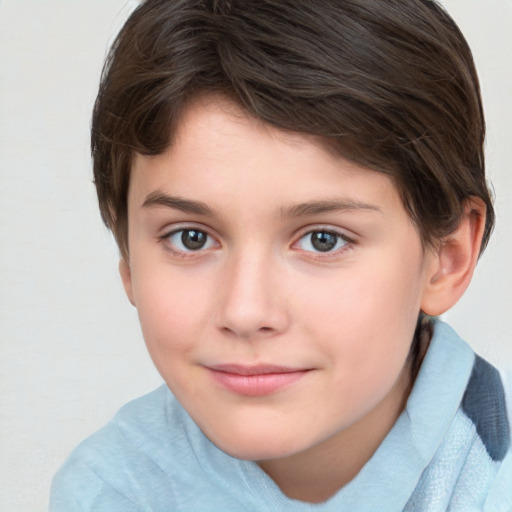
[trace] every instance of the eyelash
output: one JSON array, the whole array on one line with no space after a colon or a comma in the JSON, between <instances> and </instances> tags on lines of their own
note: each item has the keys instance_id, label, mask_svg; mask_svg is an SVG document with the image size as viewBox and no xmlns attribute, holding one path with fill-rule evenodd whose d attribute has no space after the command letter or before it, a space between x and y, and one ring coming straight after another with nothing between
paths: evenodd
<instances>
[{"instance_id":1,"label":"eyelash","mask_svg":"<svg viewBox=\"0 0 512 512\"><path fill-rule=\"evenodd\" d=\"M191 226L189 227L185 226L171 231L159 237L159 241L164 247L164 249L176 257L183 258L188 258L195 257L199 253L205 252L206 250L211 248L212 242L217 245L219 245L211 235L203 228ZM185 232L194 232L206 235L207 238L205 244L211 246L205 248L201 247L196 250L191 249L185 250L177 249L171 241L172 237L181 234L182 238Z\"/></svg>"},{"instance_id":2,"label":"eyelash","mask_svg":"<svg viewBox=\"0 0 512 512\"><path fill-rule=\"evenodd\" d=\"M330 227L323 227L319 226L309 230L301 234L301 235L293 245L292 247L295 246L308 237L310 237L314 234L327 234L336 237L336 244L333 249L330 249L326 251L304 250L304 253L313 254L314 259L321 260L327 260L336 258L343 254L354 247L356 243L355 240L349 237L345 234L337 230ZM344 242L340 247L335 248L340 242ZM310 245L314 245L310 238Z\"/></svg>"},{"instance_id":3,"label":"eyelash","mask_svg":"<svg viewBox=\"0 0 512 512\"><path fill-rule=\"evenodd\" d=\"M188 258L195 257L199 254L211 249L214 244L221 245L203 228L192 227L182 227L171 231L159 237L159 241L164 247L166 251L170 252L173 256L181 258ZM302 250L304 253L313 254L315 259L324 260L335 258L353 247L356 242L344 234L334 229L327 227L318 227L305 232L291 245L292 249L302 241L316 233L317 234L330 235L336 237L336 243L334 250L330 249L325 251L317 250ZM196 250L190 249L187 250L177 249L171 241L171 237L181 234L182 238L185 232L194 232L207 236L205 243L208 247L200 247ZM340 247L336 248L340 241L344 244ZM313 245L312 240L309 245Z\"/></svg>"}]
</instances>

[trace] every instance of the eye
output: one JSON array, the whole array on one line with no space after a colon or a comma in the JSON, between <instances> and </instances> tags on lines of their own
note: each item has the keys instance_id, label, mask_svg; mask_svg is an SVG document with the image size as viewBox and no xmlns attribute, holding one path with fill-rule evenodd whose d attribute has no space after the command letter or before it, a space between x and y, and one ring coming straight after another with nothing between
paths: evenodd
<instances>
[{"instance_id":1,"label":"eye","mask_svg":"<svg viewBox=\"0 0 512 512\"><path fill-rule=\"evenodd\" d=\"M333 231L323 230L316 230L308 233L301 238L297 243L298 248L305 251L317 252L324 253L333 252L342 248L350 242L342 235Z\"/></svg>"},{"instance_id":2,"label":"eye","mask_svg":"<svg viewBox=\"0 0 512 512\"><path fill-rule=\"evenodd\" d=\"M197 229L189 228L187 229L182 229L175 231L164 237L164 238L167 243L174 251L187 253L190 252L194 252L208 249L216 245L213 238L205 232Z\"/></svg>"}]
</instances>

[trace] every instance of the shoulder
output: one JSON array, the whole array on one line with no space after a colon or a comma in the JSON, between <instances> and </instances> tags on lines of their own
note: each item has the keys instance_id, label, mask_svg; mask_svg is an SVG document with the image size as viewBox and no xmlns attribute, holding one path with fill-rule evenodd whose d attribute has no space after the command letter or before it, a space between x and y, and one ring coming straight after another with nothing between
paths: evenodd
<instances>
[{"instance_id":1,"label":"shoulder","mask_svg":"<svg viewBox=\"0 0 512 512\"><path fill-rule=\"evenodd\" d=\"M415 408L429 420L420 439L426 438L438 429L440 443L427 445L433 455L424 471L410 502L411 510L421 509L417 503L424 503L426 496L444 503L444 509L493 512L512 512L512 492L511 403L512 391L510 378L478 355L446 324L436 321L432 340L412 394L412 404L407 406L413 413Z\"/></svg>"},{"instance_id":2,"label":"shoulder","mask_svg":"<svg viewBox=\"0 0 512 512\"><path fill-rule=\"evenodd\" d=\"M500 371L494 366L474 352L458 335L452 328L438 319L434 324L434 334L426 358L430 357L434 360L428 369L430 373L437 372L430 383L431 387L436 385L431 382L435 380L438 385L435 391L446 400L449 394L455 390L454 398L456 398L461 411L471 422L492 460L500 461L511 448L512 373Z\"/></svg>"},{"instance_id":3,"label":"shoulder","mask_svg":"<svg viewBox=\"0 0 512 512\"><path fill-rule=\"evenodd\" d=\"M471 350L471 363L468 367L467 377L464 382L460 404L460 410L466 418L470 420L477 435L491 460L500 463L504 460L511 448L511 391L512 393L510 375L505 372L501 372L490 363ZM434 328L443 332L442 345L448 345L447 341L451 340L452 346L457 349L452 351L453 367L460 366L461 362L458 355L466 345L451 328L439 321Z\"/></svg>"},{"instance_id":4,"label":"shoulder","mask_svg":"<svg viewBox=\"0 0 512 512\"><path fill-rule=\"evenodd\" d=\"M82 442L70 455L65 464L76 461L91 464L98 464L98 460L104 467L113 464L117 467L131 457L157 449L161 446L162 438L168 438L176 427L169 422L168 408L172 406L174 400L166 386L162 386L152 392L127 403L119 410L108 424Z\"/></svg>"},{"instance_id":5,"label":"shoulder","mask_svg":"<svg viewBox=\"0 0 512 512\"><path fill-rule=\"evenodd\" d=\"M508 422L508 435L503 442L508 446L508 450L502 449L502 460L491 486L489 493L482 510L485 512L512 512L512 414L512 370L500 371L500 379L503 385L504 395L504 405ZM499 425L500 422L499 418L495 423Z\"/></svg>"},{"instance_id":6,"label":"shoulder","mask_svg":"<svg viewBox=\"0 0 512 512\"><path fill-rule=\"evenodd\" d=\"M501 371L480 356L475 354L471 373L464 392L460 407L461 412L471 421L475 434L475 439L472 450L468 453L466 465L471 466L470 459L479 460L478 471L466 472L468 474L486 474L483 469L488 468L487 474L490 482L482 510L486 512L512 512L512 376L510 371ZM478 445L483 448L478 458L476 454ZM473 488L477 487L477 483L473 481Z\"/></svg>"},{"instance_id":7,"label":"shoulder","mask_svg":"<svg viewBox=\"0 0 512 512\"><path fill-rule=\"evenodd\" d=\"M505 393L505 400L509 418L510 423L512 424L512 368L508 368L510 369L500 371L501 378L504 385Z\"/></svg>"},{"instance_id":8,"label":"shoulder","mask_svg":"<svg viewBox=\"0 0 512 512\"><path fill-rule=\"evenodd\" d=\"M461 405L462 410L472 422L490 457L495 461L502 461L506 454L510 450L511 438L510 420L507 402L507 396L510 391L505 389L507 385L497 369L481 357L476 354L470 378L466 387Z\"/></svg>"},{"instance_id":9,"label":"shoulder","mask_svg":"<svg viewBox=\"0 0 512 512\"><path fill-rule=\"evenodd\" d=\"M171 500L173 473L176 467L168 463L176 458L168 456L170 451L178 452L182 449L179 417L168 413L174 406L174 400L167 387L163 386L156 390L125 405L106 426L88 438L75 448L55 476L52 485L50 511L55 512L71 512L75 510L116 511L130 512L141 509L137 504L141 495L149 493L141 493L141 487L151 487L151 493L156 493L155 499ZM165 460L161 457L164 451L167 456ZM182 459L179 452L176 457Z\"/></svg>"}]
</instances>

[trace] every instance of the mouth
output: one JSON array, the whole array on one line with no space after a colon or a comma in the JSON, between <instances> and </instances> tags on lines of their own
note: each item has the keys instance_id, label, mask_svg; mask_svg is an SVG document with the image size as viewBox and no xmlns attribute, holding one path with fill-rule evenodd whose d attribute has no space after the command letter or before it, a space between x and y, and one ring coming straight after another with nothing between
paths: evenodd
<instances>
[{"instance_id":1,"label":"mouth","mask_svg":"<svg viewBox=\"0 0 512 512\"><path fill-rule=\"evenodd\" d=\"M262 365L248 366L232 364L222 364L224 365L206 366L216 384L233 393L246 396L263 396L273 394L286 388L303 378L312 369L293 368L271 365Z\"/></svg>"}]
</instances>

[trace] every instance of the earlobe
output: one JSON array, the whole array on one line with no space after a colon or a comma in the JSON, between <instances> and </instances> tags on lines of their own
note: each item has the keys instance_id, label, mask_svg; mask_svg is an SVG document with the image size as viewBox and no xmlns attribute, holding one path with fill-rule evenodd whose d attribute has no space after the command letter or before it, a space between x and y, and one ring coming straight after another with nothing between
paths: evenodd
<instances>
[{"instance_id":1,"label":"earlobe","mask_svg":"<svg viewBox=\"0 0 512 512\"><path fill-rule=\"evenodd\" d=\"M423 312L432 316L437 316L445 312L453 306L465 292L471 280L480 252L481 243L485 225L486 208L484 203L479 197L472 197L465 201L462 220L456 230L445 238L440 245L434 252L426 277L426 281L421 307Z\"/></svg>"},{"instance_id":2,"label":"earlobe","mask_svg":"<svg viewBox=\"0 0 512 512\"><path fill-rule=\"evenodd\" d=\"M120 274L126 294L131 304L135 307L135 302L133 293L132 284L131 270L128 262L122 257L119 263L119 270Z\"/></svg>"}]
</instances>

